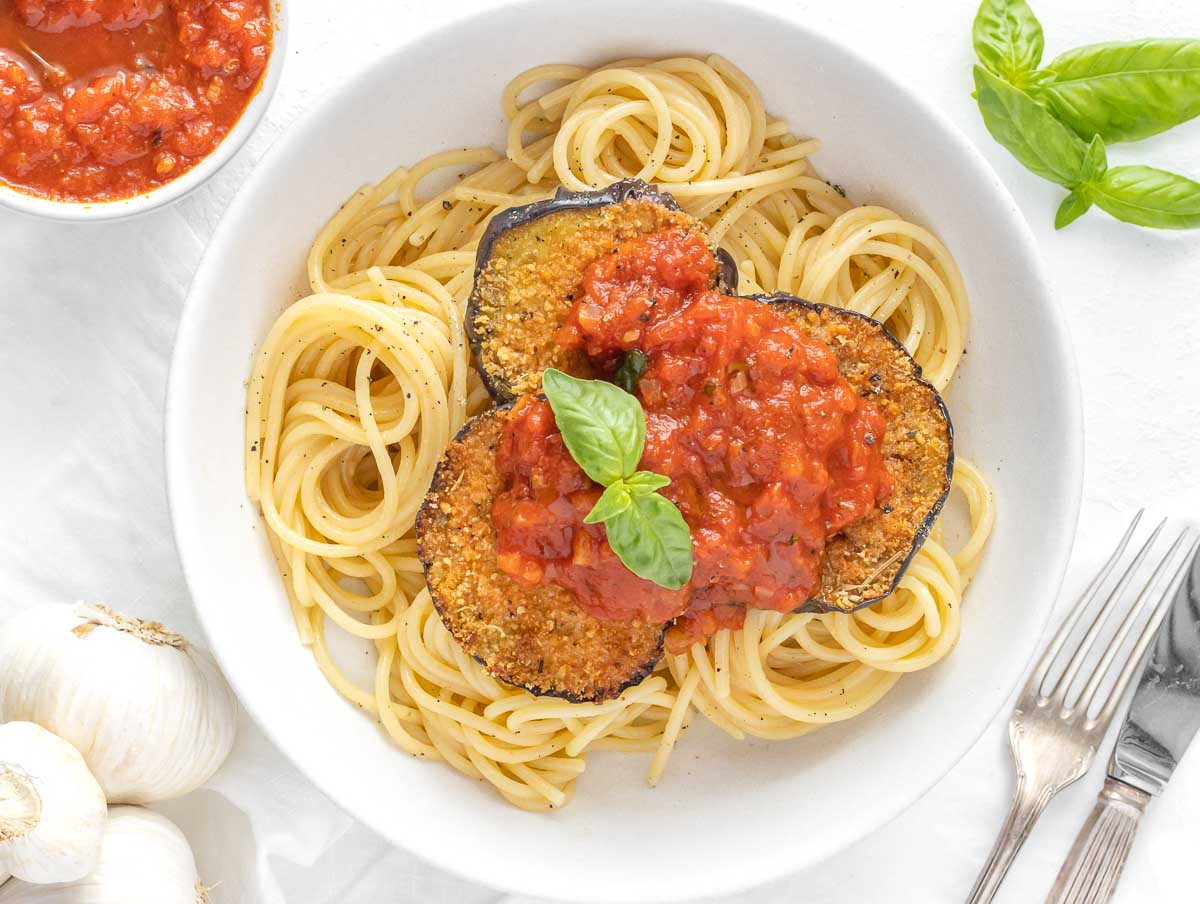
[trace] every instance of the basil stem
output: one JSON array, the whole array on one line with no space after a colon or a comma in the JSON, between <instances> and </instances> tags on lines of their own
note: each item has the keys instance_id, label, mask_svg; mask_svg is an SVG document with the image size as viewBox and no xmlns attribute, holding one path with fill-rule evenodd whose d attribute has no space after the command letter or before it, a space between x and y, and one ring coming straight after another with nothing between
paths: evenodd
<instances>
[{"instance_id":1,"label":"basil stem","mask_svg":"<svg viewBox=\"0 0 1200 904\"><path fill-rule=\"evenodd\" d=\"M1055 228L1061 229L1082 215L1094 204L1121 221L1154 228L1184 229L1200 227L1200 184L1183 176L1147 166L1108 167L1105 143L1145 138L1200 115L1200 41L1187 39L1149 39L1088 45L1062 53L1042 70L1037 70L1044 47L1043 30L1025 0L982 0L973 25L973 43L982 66L974 66L975 95L988 133L1029 170L1070 190L1055 214Z\"/></svg>"},{"instance_id":2,"label":"basil stem","mask_svg":"<svg viewBox=\"0 0 1200 904\"><path fill-rule=\"evenodd\" d=\"M1081 167L1078 184L1063 201L1056 213L1055 228L1060 229L1068 225L1088 210L1092 204L1091 189L1094 183L1100 180L1107 170L1107 162L1106 151L1103 140L1097 134L1092 140L1086 152Z\"/></svg>"}]
</instances>

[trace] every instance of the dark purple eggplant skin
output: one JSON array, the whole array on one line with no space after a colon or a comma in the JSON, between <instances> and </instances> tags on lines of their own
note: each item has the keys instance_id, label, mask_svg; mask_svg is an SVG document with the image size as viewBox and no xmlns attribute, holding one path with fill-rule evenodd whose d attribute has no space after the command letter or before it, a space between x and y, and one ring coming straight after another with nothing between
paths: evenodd
<instances>
[{"instance_id":1,"label":"dark purple eggplant skin","mask_svg":"<svg viewBox=\"0 0 1200 904\"><path fill-rule=\"evenodd\" d=\"M900 342L881 322L861 313L808 301L803 298L782 294L745 296L761 303L804 308L819 313L831 312L838 317L853 317L878 330L912 366L912 380L923 385L932 395L946 426L949 449L945 472L945 488L916 529L911 547L885 592L866 599L849 609L813 599L792 611L798 612L848 612L863 608L878 602L893 592L915 556L927 538L949 495L954 463L954 431L949 412L942 397L930 383L922 377L920 367ZM639 683L652 673L662 655L662 642L668 625L664 625L658 648L623 681L616 694ZM577 695L557 689L528 683L516 685L538 695L558 697L573 702L588 702L594 698ZM417 516L418 536L423 532L423 522L434 515L430 507L434 489L444 485L448 479L440 464L431 491ZM464 439L473 427L473 420L466 422L455 440ZM422 562L432 590L433 584L426 555L422 555ZM509 410L513 401L498 404L497 410ZM433 601L441 614L440 600L435 592ZM475 659L487 668L487 662L476 655Z\"/></svg>"},{"instance_id":2,"label":"dark purple eggplant skin","mask_svg":"<svg viewBox=\"0 0 1200 904\"><path fill-rule=\"evenodd\" d=\"M444 602L433 574L430 556L422 544L422 537L427 531L434 530L437 518L436 501L439 492L446 490L456 478L450 471L448 456L444 454L438 465L430 488L416 516L416 532L418 539L418 553L434 606L447 629L453 631L443 611ZM574 703L600 702L614 698L629 688L639 684L653 673L663 656L665 635L669 624L662 624L656 646L646 659L636 664L622 682L603 697L576 694L553 686L545 686L531 681L523 683L495 675L496 679L512 686L521 688L541 697L554 697ZM497 413L510 411L516 400L500 404L466 421L451 441L451 445L465 441L484 417L494 417ZM488 661L471 651L472 658L491 673ZM536 397L545 402L545 396L539 393Z\"/></svg>"},{"instance_id":3,"label":"dark purple eggplant skin","mask_svg":"<svg viewBox=\"0 0 1200 904\"><path fill-rule=\"evenodd\" d=\"M672 195L639 179L625 179L599 190L575 192L560 188L553 198L502 211L493 218L480 241L477 252L475 274L476 282L490 257L497 238L506 232L562 210L595 208L631 200L649 200L671 210L680 210L679 205ZM795 611L852 611L879 602L893 591L914 557L927 538L949 495L954 463L954 435L952 421L944 401L934 387L921 376L921 369L899 340L879 321L860 313L817 303L783 293L747 296L763 303L800 305L817 312L831 310L838 315L857 318L878 328L912 364L913 378L924 385L932 392L946 424L949 446L945 477L945 489L917 528L912 546L886 592L865 599L851 610L813 599ZM474 289L467 303L465 328L477 369L488 392L497 403L511 402L513 397L507 386L498 384L481 364L480 344L487 337L476 329L479 301L478 293ZM718 265L717 289L724 294L735 295L738 278L737 269L731 256L722 248L715 253Z\"/></svg>"},{"instance_id":4,"label":"dark purple eggplant skin","mask_svg":"<svg viewBox=\"0 0 1200 904\"><path fill-rule=\"evenodd\" d=\"M502 211L491 220L478 245L474 277L476 284L491 255L496 239L511 229L523 226L548 215L565 210L597 208L630 200L647 200L673 211L681 209L673 196L639 179L623 179L605 188L593 191L571 191L559 187L553 198ZM496 402L508 402L514 397L506 386L500 385L482 364L481 344L487 336L476 328L480 299L474 287L467 303L465 329L475 365L488 392ZM729 253L718 248L714 254L718 265L717 289L725 295L736 291L738 277L736 265Z\"/></svg>"},{"instance_id":5,"label":"dark purple eggplant skin","mask_svg":"<svg viewBox=\"0 0 1200 904\"><path fill-rule=\"evenodd\" d=\"M864 601L850 609L825 604L818 600L811 600L793 611L800 612L840 612L855 611L881 601L893 592L917 553L928 537L950 494L954 468L955 448L953 423L948 409L942 396L930 382L923 377L921 367L897 337L889 331L883 323L860 312L814 302L784 293L744 296L764 303L804 307L819 313L831 310L839 316L853 317L879 328L882 334L912 363L914 379L928 388L933 395L946 425L948 435L949 451L945 472L945 490L936 501L928 514L918 526L911 549L903 561L887 591Z\"/></svg>"}]
</instances>

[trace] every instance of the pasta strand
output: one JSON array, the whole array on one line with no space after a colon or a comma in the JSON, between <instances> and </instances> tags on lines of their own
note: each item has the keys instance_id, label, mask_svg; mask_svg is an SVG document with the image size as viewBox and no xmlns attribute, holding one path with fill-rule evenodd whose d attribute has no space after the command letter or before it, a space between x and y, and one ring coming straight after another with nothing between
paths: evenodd
<instances>
[{"instance_id":1,"label":"pasta strand","mask_svg":"<svg viewBox=\"0 0 1200 904\"><path fill-rule=\"evenodd\" d=\"M263 515L301 639L333 687L374 717L399 748L487 782L518 808L543 810L566 805L593 749L647 753L651 784L663 779L670 755L695 712L734 737L790 738L860 714L881 699L903 674L932 666L952 649L960 632L962 594L979 563L995 517L995 499L978 468L959 457L953 486L966 502L970 528L963 542L951 550L939 522L890 597L855 613L795 614L751 610L742 630L720 632L684 655L667 657L652 675L611 702L575 704L537 696L495 680L457 645L436 614L416 551L413 522L443 450L464 422L491 402L471 362L462 321L480 235L497 211L551 196L556 188L592 189L633 175L665 186L737 262L741 292L785 292L879 317L904 342L938 390L950 384L966 340L969 310L962 277L946 247L931 232L878 205L856 206L816 174L808 157L820 146L768 114L753 82L730 62L714 55L705 59L625 60L597 69L547 64L518 75L502 93L501 107L510 124L505 149L471 148L435 154L358 190L317 235L306 262L312 294L289 307L273 326L253 366L246 405L246 486ZM374 686L360 688L338 667L325 644L330 624L375 648ZM441 192L425 191L423 182L450 173L457 177Z\"/></svg>"}]
</instances>

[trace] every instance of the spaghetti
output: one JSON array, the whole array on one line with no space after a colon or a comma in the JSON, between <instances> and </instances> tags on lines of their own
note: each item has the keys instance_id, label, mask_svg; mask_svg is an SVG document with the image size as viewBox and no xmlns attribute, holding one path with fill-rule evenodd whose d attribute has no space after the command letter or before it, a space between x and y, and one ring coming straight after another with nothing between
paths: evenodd
<instances>
[{"instance_id":1,"label":"spaghetti","mask_svg":"<svg viewBox=\"0 0 1200 904\"><path fill-rule=\"evenodd\" d=\"M784 292L870 314L902 340L938 390L948 385L962 353L968 318L966 292L954 261L936 236L883 207L855 206L816 174L807 157L818 147L766 113L754 84L726 59L624 60L593 71L575 66L541 66L519 75L502 94L509 125L506 154L481 147L437 154L356 192L317 235L307 261L312 294L287 308L263 343L248 386L246 474L248 492L261 508L300 634L327 679L347 699L375 715L399 748L485 780L515 805L536 811L567 804L591 750L652 751L650 782L657 782L689 717L697 712L734 737L788 738L857 715L878 701L904 673L926 668L944 657L958 640L962 595L979 561L994 519L993 493L976 468L959 458L953 484L967 501L971 528L965 545L951 553L939 521L890 597L858 612L788 614L752 609L742 630L725 630L660 664L655 673L613 701L577 704L534 695L495 680L454 641L433 608L413 535L414 519L444 448L466 420L491 404L467 352L462 315L473 282L476 242L496 211L551 196L556 188L590 189L632 176L664 185L738 263L740 293ZM328 623L374 644L378 654L373 686L358 687L339 670L325 644ZM420 190L431 175L448 186L424 196ZM527 92L558 84L527 100Z\"/></svg>"}]
</instances>

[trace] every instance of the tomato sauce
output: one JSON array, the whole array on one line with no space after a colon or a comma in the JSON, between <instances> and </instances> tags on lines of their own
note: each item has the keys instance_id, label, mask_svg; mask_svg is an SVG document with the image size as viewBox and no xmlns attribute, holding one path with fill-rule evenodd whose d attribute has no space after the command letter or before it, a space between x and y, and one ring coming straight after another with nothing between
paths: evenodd
<instances>
[{"instance_id":1,"label":"tomato sauce","mask_svg":"<svg viewBox=\"0 0 1200 904\"><path fill-rule=\"evenodd\" d=\"M0 181L31 195L72 202L116 200L142 193L182 175L212 151L232 129L257 90L273 44L269 0L0 0Z\"/></svg>"},{"instance_id":2,"label":"tomato sauce","mask_svg":"<svg viewBox=\"0 0 1200 904\"><path fill-rule=\"evenodd\" d=\"M886 424L878 409L841 378L835 353L769 305L708 290L715 260L701 236L668 230L624 244L588 267L583 289L557 339L563 347L582 349L603 373L613 374L626 352L639 349L648 359L637 393L646 413L647 437L640 468L669 476L673 482L661 492L678 506L692 533L694 572L689 585L673 592L629 573L607 544L601 525L582 524L601 491L573 461L556 428L550 404L532 397L520 401L507 422L496 461L507 486L492 507L500 567L521 584L549 582L571 589L582 609L600 618L675 621L666 642L677 653L721 628L741 626L747 607L790 612L808 600L819 587L825 540L867 515L894 490L881 453Z\"/></svg>"}]
</instances>

